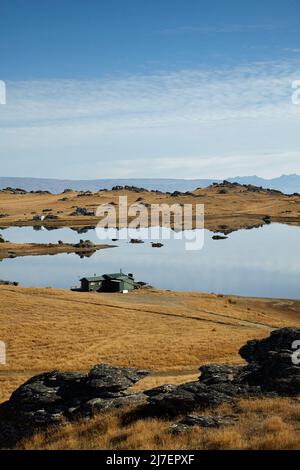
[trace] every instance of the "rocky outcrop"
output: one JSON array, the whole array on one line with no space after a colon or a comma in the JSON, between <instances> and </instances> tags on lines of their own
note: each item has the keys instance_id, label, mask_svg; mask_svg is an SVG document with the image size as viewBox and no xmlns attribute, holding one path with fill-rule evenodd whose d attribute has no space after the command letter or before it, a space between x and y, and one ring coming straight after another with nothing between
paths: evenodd
<instances>
[{"instance_id":1,"label":"rocky outcrop","mask_svg":"<svg viewBox=\"0 0 300 470\"><path fill-rule=\"evenodd\" d=\"M95 211L88 210L87 208L83 207L76 207L75 211L74 211L69 215L74 216L87 216L94 217L95 215Z\"/></svg>"},{"instance_id":2,"label":"rocky outcrop","mask_svg":"<svg viewBox=\"0 0 300 470\"><path fill-rule=\"evenodd\" d=\"M254 384L258 384L263 391L272 391L282 395L296 395L300 393L300 355L298 355L297 350L300 346L300 329L296 328L284 328L272 331L269 337L261 340L253 340L249 341L240 349L239 354L249 363L248 370L248 381Z\"/></svg>"},{"instance_id":3,"label":"rocky outcrop","mask_svg":"<svg viewBox=\"0 0 300 470\"><path fill-rule=\"evenodd\" d=\"M266 224L270 224L271 222L271 217L268 215L264 215L262 218L262 219L265 223Z\"/></svg>"},{"instance_id":4,"label":"rocky outcrop","mask_svg":"<svg viewBox=\"0 0 300 470\"><path fill-rule=\"evenodd\" d=\"M231 401L235 398L257 396L295 396L300 394L300 366L293 361L295 354L294 341L300 341L300 329L294 328L283 328L272 332L267 339L249 341L239 350L240 356L249 363L244 366L235 366L215 364L200 367L201 374L198 380L177 386L173 385L166 385L146 391L148 398L149 404L157 413L173 415L192 411L198 409L203 409Z\"/></svg>"},{"instance_id":5,"label":"rocky outcrop","mask_svg":"<svg viewBox=\"0 0 300 470\"><path fill-rule=\"evenodd\" d=\"M141 244L145 242L141 239L137 239L131 238L130 241L131 244Z\"/></svg>"},{"instance_id":6,"label":"rocky outcrop","mask_svg":"<svg viewBox=\"0 0 300 470\"><path fill-rule=\"evenodd\" d=\"M149 190L145 188L141 187L137 187L132 185L127 185L123 186L121 185L117 185L112 187L111 191L123 191L123 190L135 192L149 192Z\"/></svg>"},{"instance_id":7,"label":"rocky outcrop","mask_svg":"<svg viewBox=\"0 0 300 470\"><path fill-rule=\"evenodd\" d=\"M149 398L149 404L155 413L160 415L164 414L171 415L181 414L199 409L199 410L217 406L227 402L231 402L235 397L244 397L255 396L261 393L259 387L250 385L246 382L242 382L240 378L243 374L244 366L212 365L200 367L201 374L198 380L177 386L171 385L166 385L145 391L145 393Z\"/></svg>"},{"instance_id":8,"label":"rocky outcrop","mask_svg":"<svg viewBox=\"0 0 300 470\"><path fill-rule=\"evenodd\" d=\"M19 283L15 281L9 281L0 279L0 285L4 285L17 286L19 285Z\"/></svg>"},{"instance_id":9,"label":"rocky outcrop","mask_svg":"<svg viewBox=\"0 0 300 470\"><path fill-rule=\"evenodd\" d=\"M84 249L86 248L88 248L86 249L95 247L95 244L90 240L85 240L81 239L80 238L79 243L73 245L73 246Z\"/></svg>"},{"instance_id":10,"label":"rocky outcrop","mask_svg":"<svg viewBox=\"0 0 300 470\"><path fill-rule=\"evenodd\" d=\"M83 234L88 232L89 230L93 230L97 227L93 226L87 226L81 227L81 226L79 227L70 227L71 230L75 231L79 234Z\"/></svg>"},{"instance_id":11,"label":"rocky outcrop","mask_svg":"<svg viewBox=\"0 0 300 470\"><path fill-rule=\"evenodd\" d=\"M58 218L58 216L53 214L47 214L44 219L45 220L57 220Z\"/></svg>"},{"instance_id":12,"label":"rocky outcrop","mask_svg":"<svg viewBox=\"0 0 300 470\"><path fill-rule=\"evenodd\" d=\"M226 426L234 424L238 419L236 416L228 415L221 416L217 415L213 416L208 415L204 416L199 416L189 415L183 419L178 422L171 425L170 430L172 433L177 434L191 429L195 427L213 428L217 428L222 426Z\"/></svg>"},{"instance_id":13,"label":"rocky outcrop","mask_svg":"<svg viewBox=\"0 0 300 470\"><path fill-rule=\"evenodd\" d=\"M231 403L240 398L271 396L295 396L300 394L300 369L295 341L300 341L300 329L292 328L283 328L272 332L268 338L248 341L239 351L242 358L247 361L247 365L235 365L213 364L200 367L200 376L198 380L179 385L167 384L147 390L143 393L131 393L128 389L139 380L147 375L146 371L127 368L112 367L105 364L96 365L89 373L71 373L55 371L42 374L32 378L16 390L8 401L0 405L0 446L12 446L22 438L48 426L60 424L64 420L72 420L82 417L88 419L96 413L103 410L109 410L133 404L142 405L143 412L141 416L149 415L174 416L214 407L226 403ZM171 431L180 432L192 426L215 427L234 423L234 417L210 415L212 416L189 416L172 427Z\"/></svg>"},{"instance_id":14,"label":"rocky outcrop","mask_svg":"<svg viewBox=\"0 0 300 470\"><path fill-rule=\"evenodd\" d=\"M0 447L12 447L21 439L49 426L59 424L66 419L73 420L80 417L89 418L99 411L117 408L134 403L146 403L146 397L141 393L131 393L127 389L149 373L145 371L128 368L118 368L103 364L95 366L88 374L54 371L41 374L33 377L21 386L13 393L8 401L0 405Z\"/></svg>"}]
</instances>

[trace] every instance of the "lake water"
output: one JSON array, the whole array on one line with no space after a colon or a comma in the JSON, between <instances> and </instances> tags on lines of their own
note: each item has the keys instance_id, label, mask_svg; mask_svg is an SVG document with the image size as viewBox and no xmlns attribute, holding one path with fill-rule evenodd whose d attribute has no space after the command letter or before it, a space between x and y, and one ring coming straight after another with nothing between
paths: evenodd
<instances>
[{"instance_id":1,"label":"lake water","mask_svg":"<svg viewBox=\"0 0 300 470\"><path fill-rule=\"evenodd\" d=\"M69 288L79 284L80 277L118 271L133 272L136 280L147 282L156 287L165 289L207 292L253 296L259 296L300 299L300 247L299 242L300 228L279 224L271 224L256 229L235 231L225 240L213 240L211 232L204 230L204 247L197 251L185 251L185 240L163 240L164 246L160 248L152 248L149 239L142 244L130 244L126 239L115 242L107 240L103 242L117 244L119 247L98 251L89 258L81 258L75 254L61 254L53 256L35 256L3 260L0 264L0 279L17 281L22 285L28 286ZM36 242L47 243L61 241L76 243L80 238L89 239L97 243L103 243L97 238L95 230L88 230L85 234L80 234L68 228L53 230L41 230L37 231L30 227L21 228L13 227L0 231L4 238L12 242Z\"/></svg>"}]
</instances>

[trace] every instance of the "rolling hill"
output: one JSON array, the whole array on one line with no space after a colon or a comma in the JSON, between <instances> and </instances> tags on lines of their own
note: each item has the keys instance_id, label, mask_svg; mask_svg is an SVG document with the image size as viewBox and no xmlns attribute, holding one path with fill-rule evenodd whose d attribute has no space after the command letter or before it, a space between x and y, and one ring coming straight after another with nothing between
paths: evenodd
<instances>
[{"instance_id":1,"label":"rolling hill","mask_svg":"<svg viewBox=\"0 0 300 470\"><path fill-rule=\"evenodd\" d=\"M64 179L17 177L0 177L0 189L8 187L21 188L27 191L47 190L53 193L61 193L64 189L69 188L79 191L97 191L100 189L110 189L115 186L120 185L138 186L150 190L171 191L188 191L209 186L214 182L221 182L220 179L178 179L152 178L108 179L76 180ZM225 178L231 182L237 182L241 184L250 184L267 188L279 190L287 194L298 192L300 193L300 175L294 174L289 175L284 175L271 179L266 179L256 176L243 176L231 177Z\"/></svg>"}]
</instances>

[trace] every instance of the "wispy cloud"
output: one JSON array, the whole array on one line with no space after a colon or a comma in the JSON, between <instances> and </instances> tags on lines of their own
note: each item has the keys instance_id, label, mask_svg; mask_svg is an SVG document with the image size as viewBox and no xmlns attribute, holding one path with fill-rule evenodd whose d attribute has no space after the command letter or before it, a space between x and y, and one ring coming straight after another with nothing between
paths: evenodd
<instances>
[{"instance_id":1,"label":"wispy cloud","mask_svg":"<svg viewBox=\"0 0 300 470\"><path fill-rule=\"evenodd\" d=\"M283 50L284 52L288 52L298 54L300 53L300 48L284 48Z\"/></svg>"},{"instance_id":2,"label":"wispy cloud","mask_svg":"<svg viewBox=\"0 0 300 470\"><path fill-rule=\"evenodd\" d=\"M81 177L168 176L176 177L227 176L231 174L259 173L267 177L282 172L300 171L300 147L298 140L300 108L291 103L292 81L300 78L300 71L296 61L286 61L279 63L252 63L232 69L184 70L172 73L164 73L93 80L56 80L7 83L7 105L0 108L0 152L4 157L1 167L3 174L12 175Z\"/></svg>"},{"instance_id":3,"label":"wispy cloud","mask_svg":"<svg viewBox=\"0 0 300 470\"><path fill-rule=\"evenodd\" d=\"M268 23L263 23L261 24L257 23L255 24L234 24L206 26L196 26L190 25L180 26L173 28L166 28L161 31L162 33L173 34L189 33L210 34L241 33L245 33L259 31L271 31L283 28L286 26L282 24Z\"/></svg>"},{"instance_id":4,"label":"wispy cloud","mask_svg":"<svg viewBox=\"0 0 300 470\"><path fill-rule=\"evenodd\" d=\"M122 79L82 80L63 80L16 82L7 82L7 104L0 116L0 125L4 127L17 126L30 127L34 126L63 125L70 123L84 124L88 121L95 121L104 126L115 125L123 125L127 128L162 125L178 122L224 120L245 117L256 117L257 115L274 116L274 112L282 113L282 106L288 107L290 112L295 111L290 107L291 81L299 78L296 62L286 62L284 63L262 63L246 65L234 69L190 70L152 75L130 76Z\"/></svg>"}]
</instances>

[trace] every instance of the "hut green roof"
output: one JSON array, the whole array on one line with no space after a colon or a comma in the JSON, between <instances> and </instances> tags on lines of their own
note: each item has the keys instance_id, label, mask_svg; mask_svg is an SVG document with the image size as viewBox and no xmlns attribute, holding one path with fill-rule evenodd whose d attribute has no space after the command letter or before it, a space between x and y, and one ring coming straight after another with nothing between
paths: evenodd
<instances>
[{"instance_id":1,"label":"hut green roof","mask_svg":"<svg viewBox=\"0 0 300 470\"><path fill-rule=\"evenodd\" d=\"M128 275L124 274L125 273L117 272L119 273L114 273L104 274L103 276L107 278L114 279L119 279L128 278Z\"/></svg>"},{"instance_id":2,"label":"hut green roof","mask_svg":"<svg viewBox=\"0 0 300 470\"><path fill-rule=\"evenodd\" d=\"M95 276L91 277L84 277L79 281L86 280L89 282L95 282L104 280L104 277L102 276Z\"/></svg>"},{"instance_id":3,"label":"hut green roof","mask_svg":"<svg viewBox=\"0 0 300 470\"><path fill-rule=\"evenodd\" d=\"M112 273L104 274L100 276L87 277L83 277L80 281L82 280L86 280L89 282L93 282L102 281L106 279L115 279L124 280L122 279L130 280L131 282L132 278L128 276L128 275L121 272L117 272L119 273Z\"/></svg>"}]
</instances>

